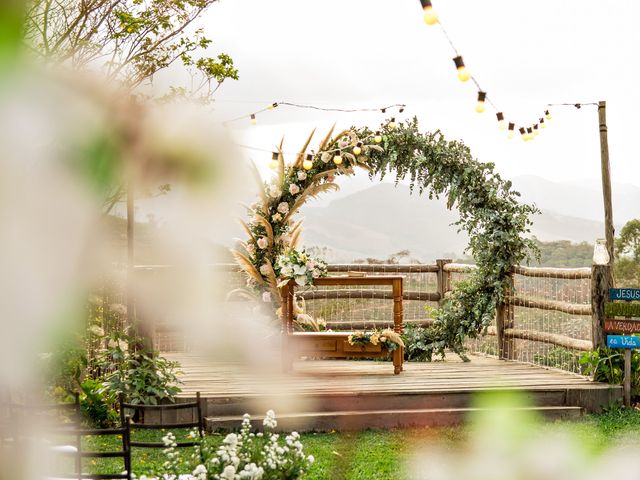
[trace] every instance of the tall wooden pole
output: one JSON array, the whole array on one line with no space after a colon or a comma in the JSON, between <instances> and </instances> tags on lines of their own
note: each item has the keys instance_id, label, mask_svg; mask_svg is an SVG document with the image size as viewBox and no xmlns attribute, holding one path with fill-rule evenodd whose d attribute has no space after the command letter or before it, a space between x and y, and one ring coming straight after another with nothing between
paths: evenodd
<instances>
[{"instance_id":1,"label":"tall wooden pole","mask_svg":"<svg viewBox=\"0 0 640 480\"><path fill-rule=\"evenodd\" d=\"M607 133L606 116L606 101L600 101L598 105L599 122L601 157L602 185L604 205L605 223L605 236L607 249L610 259L609 265L612 266L614 259L614 233L612 199L609 154Z\"/></svg>"},{"instance_id":2,"label":"tall wooden pole","mask_svg":"<svg viewBox=\"0 0 640 480\"><path fill-rule=\"evenodd\" d=\"M135 308L133 288L133 278L135 265L134 248L134 227L135 223L134 194L133 179L129 177L127 189L127 215L126 219L127 231L127 313L127 319L130 327L135 325Z\"/></svg>"}]
</instances>

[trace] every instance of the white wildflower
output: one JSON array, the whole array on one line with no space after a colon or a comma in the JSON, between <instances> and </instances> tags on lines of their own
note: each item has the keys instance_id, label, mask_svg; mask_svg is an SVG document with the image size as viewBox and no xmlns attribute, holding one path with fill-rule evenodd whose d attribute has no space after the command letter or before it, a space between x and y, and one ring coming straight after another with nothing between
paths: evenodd
<instances>
[{"instance_id":1,"label":"white wildflower","mask_svg":"<svg viewBox=\"0 0 640 480\"><path fill-rule=\"evenodd\" d=\"M224 468L224 469L221 475L220 476L221 479L230 480L234 480L236 471L236 469L233 465L229 465Z\"/></svg>"},{"instance_id":2,"label":"white wildflower","mask_svg":"<svg viewBox=\"0 0 640 480\"><path fill-rule=\"evenodd\" d=\"M264 420L263 421L263 425L268 428L273 429L277 427L277 423L275 415L275 412L272 410L270 410L266 412L266 416Z\"/></svg>"}]
</instances>

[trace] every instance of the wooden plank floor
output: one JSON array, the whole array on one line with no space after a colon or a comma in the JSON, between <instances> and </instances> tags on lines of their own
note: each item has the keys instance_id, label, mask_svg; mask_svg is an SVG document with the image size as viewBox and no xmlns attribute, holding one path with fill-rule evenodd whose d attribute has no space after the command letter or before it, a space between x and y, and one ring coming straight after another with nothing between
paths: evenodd
<instances>
[{"instance_id":1,"label":"wooden plank floor","mask_svg":"<svg viewBox=\"0 0 640 480\"><path fill-rule=\"evenodd\" d=\"M263 369L251 368L235 363L213 363L207 358L181 353L166 353L166 358L180 362L182 368L183 396L192 396L197 390L206 398L250 397L279 393L285 395L304 395L382 393L392 394L469 391L500 389L545 390L557 388L582 389L609 389L610 385L594 383L585 378L573 374L515 362L511 362L478 356L471 356L471 362L464 363L453 357L445 362L419 363L405 363L405 371L398 375L393 375L393 368L390 362L326 360L318 361L301 360L295 363L294 372L286 375L279 371L267 372Z\"/></svg>"}]
</instances>

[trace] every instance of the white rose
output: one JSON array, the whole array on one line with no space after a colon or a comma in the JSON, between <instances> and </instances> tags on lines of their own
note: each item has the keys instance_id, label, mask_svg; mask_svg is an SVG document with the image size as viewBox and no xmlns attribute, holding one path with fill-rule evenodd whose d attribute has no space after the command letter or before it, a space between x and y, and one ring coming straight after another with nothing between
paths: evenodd
<instances>
[{"instance_id":1,"label":"white rose","mask_svg":"<svg viewBox=\"0 0 640 480\"><path fill-rule=\"evenodd\" d=\"M306 180L307 176L306 172L302 171L298 171L300 172L297 172L297 176L298 180L302 181Z\"/></svg>"},{"instance_id":2,"label":"white rose","mask_svg":"<svg viewBox=\"0 0 640 480\"><path fill-rule=\"evenodd\" d=\"M289 187L289 193L292 195L299 193L300 189L297 184L291 184Z\"/></svg>"},{"instance_id":3,"label":"white rose","mask_svg":"<svg viewBox=\"0 0 640 480\"><path fill-rule=\"evenodd\" d=\"M268 265L266 264L264 264L260 266L260 272L262 275L266 275L268 274L270 270Z\"/></svg>"},{"instance_id":4,"label":"white rose","mask_svg":"<svg viewBox=\"0 0 640 480\"><path fill-rule=\"evenodd\" d=\"M272 198L276 198L280 196L281 196L282 192L281 191L277 186L273 185L269 187L269 194Z\"/></svg>"},{"instance_id":5,"label":"white rose","mask_svg":"<svg viewBox=\"0 0 640 480\"><path fill-rule=\"evenodd\" d=\"M260 249L264 249L267 248L268 244L268 241L266 237L261 237L257 240L257 244Z\"/></svg>"},{"instance_id":6,"label":"white rose","mask_svg":"<svg viewBox=\"0 0 640 480\"><path fill-rule=\"evenodd\" d=\"M287 202L281 202L278 206L277 208L278 212L282 213L283 214L287 214L289 210L289 206Z\"/></svg>"},{"instance_id":7,"label":"white rose","mask_svg":"<svg viewBox=\"0 0 640 480\"><path fill-rule=\"evenodd\" d=\"M271 293L269 292L263 292L262 297L263 302L271 302Z\"/></svg>"}]
</instances>

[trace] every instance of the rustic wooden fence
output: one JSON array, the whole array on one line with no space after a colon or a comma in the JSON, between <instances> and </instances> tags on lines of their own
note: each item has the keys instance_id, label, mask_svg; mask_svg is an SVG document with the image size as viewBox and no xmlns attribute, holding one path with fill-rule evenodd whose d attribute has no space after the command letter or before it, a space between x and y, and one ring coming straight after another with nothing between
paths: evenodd
<instances>
[{"instance_id":1,"label":"rustic wooden fence","mask_svg":"<svg viewBox=\"0 0 640 480\"><path fill-rule=\"evenodd\" d=\"M499 306L495 320L482 337L470 340L467 345L471 351L519 361L559 368L580 373L579 356L601 342L602 312L598 312L598 301L591 301L594 294L592 284L593 268L539 268L518 266L513 269L513 288L506 292L504 303ZM401 274L405 276L404 298L405 302L405 325L427 325L433 322L429 307L436 307L444 301L459 281L467 277L476 267L472 265L452 263L450 259L441 259L432 264L329 264L330 275L340 275L349 272L358 272L370 275ZM313 317L325 319L328 328L336 330L368 329L388 326L391 292L381 288L341 288L331 287L302 289L299 293L305 302L305 308ZM242 286L243 280L235 265L225 264L213 266L229 275L229 288ZM171 332L164 332L161 325L156 331L156 346L163 350L172 349ZM138 267L138 270L159 272L163 267Z\"/></svg>"}]
</instances>

